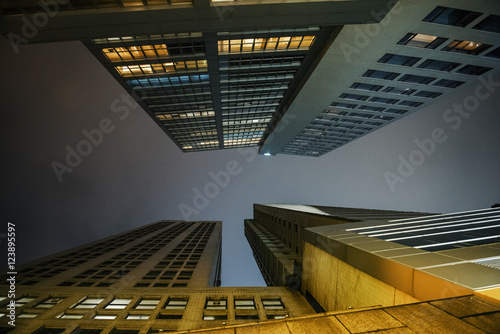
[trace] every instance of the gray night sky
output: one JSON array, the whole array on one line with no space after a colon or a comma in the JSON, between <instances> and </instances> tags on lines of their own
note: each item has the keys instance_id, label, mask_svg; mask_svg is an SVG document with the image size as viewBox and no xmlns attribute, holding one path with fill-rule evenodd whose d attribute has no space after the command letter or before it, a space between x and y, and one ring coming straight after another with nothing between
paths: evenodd
<instances>
[{"instance_id":1,"label":"gray night sky","mask_svg":"<svg viewBox=\"0 0 500 334\"><path fill-rule=\"evenodd\" d=\"M447 109L473 95L479 81L464 87L453 98L438 102L319 158L279 155L274 157L256 156L257 149L211 151L195 153L182 153L140 107L130 109L129 115L122 120L112 109L112 103L126 93L80 42L72 42L22 46L16 55L5 37L0 37L2 138L3 205L1 233L5 233L8 220L17 226L17 263L24 262L162 219L184 219L178 206L184 204L192 207L196 189L202 191L212 180L210 174L226 170L228 164L238 164L237 175L231 176L228 184L197 213L189 216L189 220L223 220L223 252L222 285L227 286L251 286L264 284L243 233L243 219L252 217L252 203L290 203L432 212L448 212L484 208L500 201L500 87L493 87L496 91L465 119L446 122L443 118ZM96 129L103 119L110 119L112 132L104 135L101 143L69 173L64 173L60 183L52 167L54 161L65 163L66 147L75 148L85 137L82 131ZM419 157L415 140L429 140L434 129L442 129L444 141L408 175L395 183L393 192L383 176L386 171L398 174L399 158ZM500 84L500 72L492 78ZM5 241L5 234L0 234L1 241Z\"/></svg>"}]
</instances>

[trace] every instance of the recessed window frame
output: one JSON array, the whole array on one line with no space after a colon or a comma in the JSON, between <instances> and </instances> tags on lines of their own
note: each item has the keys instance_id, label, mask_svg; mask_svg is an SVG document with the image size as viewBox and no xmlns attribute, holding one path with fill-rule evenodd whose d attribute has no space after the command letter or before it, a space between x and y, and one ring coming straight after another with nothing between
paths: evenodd
<instances>
[{"instance_id":1,"label":"recessed window frame","mask_svg":"<svg viewBox=\"0 0 500 334\"><path fill-rule=\"evenodd\" d=\"M465 27L480 16L481 16L481 13L477 12L447 7L442 6L438 6L428 14L422 21L431 23L447 25L461 27Z\"/></svg>"},{"instance_id":2,"label":"recessed window frame","mask_svg":"<svg viewBox=\"0 0 500 334\"><path fill-rule=\"evenodd\" d=\"M472 65L468 64L470 65L465 65L457 70L456 73L462 74L475 76L479 76L493 69L489 67L474 65Z\"/></svg>"},{"instance_id":3,"label":"recessed window frame","mask_svg":"<svg viewBox=\"0 0 500 334\"><path fill-rule=\"evenodd\" d=\"M264 309L269 310L280 310L285 309L285 306L281 298L262 298L261 301Z\"/></svg>"},{"instance_id":4,"label":"recessed window frame","mask_svg":"<svg viewBox=\"0 0 500 334\"><path fill-rule=\"evenodd\" d=\"M482 43L478 42L463 40L454 40L440 50L448 52L454 52L464 54L473 55L477 55L491 48L492 45Z\"/></svg>"},{"instance_id":5,"label":"recessed window frame","mask_svg":"<svg viewBox=\"0 0 500 334\"><path fill-rule=\"evenodd\" d=\"M212 297L207 297L205 303L205 307L203 307L207 310L223 310L227 309L227 298L225 297L218 298Z\"/></svg>"},{"instance_id":6,"label":"recessed window frame","mask_svg":"<svg viewBox=\"0 0 500 334\"><path fill-rule=\"evenodd\" d=\"M461 65L460 63L446 61L433 59L426 59L420 64L416 67L420 68L439 71L449 72L453 70Z\"/></svg>"},{"instance_id":7,"label":"recessed window frame","mask_svg":"<svg viewBox=\"0 0 500 334\"><path fill-rule=\"evenodd\" d=\"M405 66L410 67L414 65L416 63L421 60L421 57L417 57L401 55L395 54L387 53L376 62L381 63L395 65Z\"/></svg>"},{"instance_id":8,"label":"recessed window frame","mask_svg":"<svg viewBox=\"0 0 500 334\"><path fill-rule=\"evenodd\" d=\"M375 79L388 80L393 80L398 77L401 73L377 70L369 69L361 76Z\"/></svg>"},{"instance_id":9,"label":"recessed window frame","mask_svg":"<svg viewBox=\"0 0 500 334\"><path fill-rule=\"evenodd\" d=\"M445 42L447 38L429 35L416 33L408 33L396 44L412 47L435 49Z\"/></svg>"}]
</instances>

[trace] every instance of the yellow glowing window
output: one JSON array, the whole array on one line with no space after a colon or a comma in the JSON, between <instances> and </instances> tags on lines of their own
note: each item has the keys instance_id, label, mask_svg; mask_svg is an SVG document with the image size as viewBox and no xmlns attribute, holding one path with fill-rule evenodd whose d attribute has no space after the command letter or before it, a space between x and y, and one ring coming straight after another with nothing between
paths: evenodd
<instances>
[{"instance_id":1,"label":"yellow glowing window","mask_svg":"<svg viewBox=\"0 0 500 334\"><path fill-rule=\"evenodd\" d=\"M309 49L315 39L315 36L298 36L290 37L286 36L284 37L279 37L248 39L244 39L222 40L218 42L219 52L224 53L247 52L263 50L280 50L303 49Z\"/></svg>"},{"instance_id":2,"label":"yellow glowing window","mask_svg":"<svg viewBox=\"0 0 500 334\"><path fill-rule=\"evenodd\" d=\"M491 45L477 42L470 41L454 40L441 50L476 55L487 49L491 47Z\"/></svg>"},{"instance_id":3,"label":"yellow glowing window","mask_svg":"<svg viewBox=\"0 0 500 334\"><path fill-rule=\"evenodd\" d=\"M150 74L157 73L165 73L174 72L187 69L190 70L202 69L207 68L207 60L196 60L194 61L185 61L151 64L132 65L120 66L114 68L123 76L137 76Z\"/></svg>"},{"instance_id":4,"label":"yellow glowing window","mask_svg":"<svg viewBox=\"0 0 500 334\"><path fill-rule=\"evenodd\" d=\"M169 55L165 44L159 44L155 45L146 45L125 47L103 48L102 51L107 58L111 61L118 61L138 59L154 58L161 57L165 57Z\"/></svg>"}]
</instances>

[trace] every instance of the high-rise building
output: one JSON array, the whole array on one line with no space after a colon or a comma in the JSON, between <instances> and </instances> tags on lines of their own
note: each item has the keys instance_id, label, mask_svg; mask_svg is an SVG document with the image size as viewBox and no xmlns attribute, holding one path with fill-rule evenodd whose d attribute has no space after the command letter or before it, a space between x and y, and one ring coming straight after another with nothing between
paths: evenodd
<instances>
[{"instance_id":1,"label":"high-rise building","mask_svg":"<svg viewBox=\"0 0 500 334\"><path fill-rule=\"evenodd\" d=\"M463 106L450 112L444 121L453 125L491 94L491 74L500 68L500 8L496 0L468 1L464 0L414 1L408 0L304 1L282 2L270 1L178 0L105 0L85 1L53 0L45 1L3 1L0 6L2 14L1 31L11 42L15 50L20 44L52 41L81 40L110 73L184 152L260 145L260 153L275 155L280 153L317 157L433 103L449 97L466 86L478 85L477 94L463 101Z\"/></svg>"},{"instance_id":2,"label":"high-rise building","mask_svg":"<svg viewBox=\"0 0 500 334\"><path fill-rule=\"evenodd\" d=\"M245 221L245 232L267 284L273 286L288 285L293 289L299 289L317 311L336 311L381 305L387 307L391 306L473 294L500 302L500 208L495 208L444 214L431 214L295 205L254 205L254 219Z\"/></svg>"},{"instance_id":3,"label":"high-rise building","mask_svg":"<svg viewBox=\"0 0 500 334\"><path fill-rule=\"evenodd\" d=\"M220 287L221 255L221 222L195 222L161 221L37 260L16 268L15 281L7 281L10 275L2 280L0 304L0 333L25 334L68 334L140 334L169 332L237 324L305 315L315 313L298 291L290 292L286 287L254 288L232 288Z\"/></svg>"}]
</instances>

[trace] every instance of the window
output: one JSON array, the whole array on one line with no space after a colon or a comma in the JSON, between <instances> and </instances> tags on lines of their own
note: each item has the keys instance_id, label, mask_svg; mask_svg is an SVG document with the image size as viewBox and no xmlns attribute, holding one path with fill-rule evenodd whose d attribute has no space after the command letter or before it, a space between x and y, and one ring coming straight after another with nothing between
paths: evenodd
<instances>
[{"instance_id":1,"label":"window","mask_svg":"<svg viewBox=\"0 0 500 334\"><path fill-rule=\"evenodd\" d=\"M132 299L124 299L116 298L110 302L105 308L106 309L122 309L126 308L129 303L130 303Z\"/></svg>"},{"instance_id":2,"label":"window","mask_svg":"<svg viewBox=\"0 0 500 334\"><path fill-rule=\"evenodd\" d=\"M135 309L155 309L160 300L158 299L142 299L135 307Z\"/></svg>"},{"instance_id":3,"label":"window","mask_svg":"<svg viewBox=\"0 0 500 334\"><path fill-rule=\"evenodd\" d=\"M65 330L65 328L50 328L42 327L40 328L31 334L59 334L64 332Z\"/></svg>"},{"instance_id":4,"label":"window","mask_svg":"<svg viewBox=\"0 0 500 334\"><path fill-rule=\"evenodd\" d=\"M494 15L489 15L489 16L474 26L473 29L477 29L479 30L497 33L500 33L500 16Z\"/></svg>"},{"instance_id":5,"label":"window","mask_svg":"<svg viewBox=\"0 0 500 334\"><path fill-rule=\"evenodd\" d=\"M235 309L255 309L255 303L253 299L235 299L234 301L234 305Z\"/></svg>"},{"instance_id":6,"label":"window","mask_svg":"<svg viewBox=\"0 0 500 334\"><path fill-rule=\"evenodd\" d=\"M462 53L472 55L476 55L491 47L491 45L470 41L454 40L442 49L444 51Z\"/></svg>"},{"instance_id":7,"label":"window","mask_svg":"<svg viewBox=\"0 0 500 334\"><path fill-rule=\"evenodd\" d=\"M377 79L392 80L401 74L397 73L384 71L374 70L367 70L363 75L363 77L368 77Z\"/></svg>"},{"instance_id":8,"label":"window","mask_svg":"<svg viewBox=\"0 0 500 334\"><path fill-rule=\"evenodd\" d=\"M444 71L448 72L454 69L460 65L460 63L451 62L432 59L427 59L419 65L418 64L418 68L423 68L427 69L440 71Z\"/></svg>"},{"instance_id":9,"label":"window","mask_svg":"<svg viewBox=\"0 0 500 334\"><path fill-rule=\"evenodd\" d=\"M157 319L164 319L177 320L182 319L183 315L184 314L174 314L164 313L160 313L159 315L158 313Z\"/></svg>"},{"instance_id":10,"label":"window","mask_svg":"<svg viewBox=\"0 0 500 334\"><path fill-rule=\"evenodd\" d=\"M105 299L103 298L85 298L71 307L74 308L82 308L89 309L94 308Z\"/></svg>"},{"instance_id":11,"label":"window","mask_svg":"<svg viewBox=\"0 0 500 334\"><path fill-rule=\"evenodd\" d=\"M111 334L137 334L141 331L140 330L126 329L118 329L114 328L110 333Z\"/></svg>"},{"instance_id":12,"label":"window","mask_svg":"<svg viewBox=\"0 0 500 334\"><path fill-rule=\"evenodd\" d=\"M128 315L127 315L126 319L131 320L145 320L149 319L150 314L130 314Z\"/></svg>"},{"instance_id":13,"label":"window","mask_svg":"<svg viewBox=\"0 0 500 334\"><path fill-rule=\"evenodd\" d=\"M473 65L465 65L465 66L456 71L458 73L470 75L478 76L483 74L487 72L493 68Z\"/></svg>"},{"instance_id":14,"label":"window","mask_svg":"<svg viewBox=\"0 0 500 334\"><path fill-rule=\"evenodd\" d=\"M259 320L259 318L258 314L235 314L235 320Z\"/></svg>"},{"instance_id":15,"label":"window","mask_svg":"<svg viewBox=\"0 0 500 334\"><path fill-rule=\"evenodd\" d=\"M464 27L481 15L481 13L470 11L439 6L438 6L422 20L422 21L435 23L440 24L456 26L460 27Z\"/></svg>"},{"instance_id":16,"label":"window","mask_svg":"<svg viewBox=\"0 0 500 334\"><path fill-rule=\"evenodd\" d=\"M368 84L355 82L349 88L361 90L372 91L376 91L380 90L383 86L379 85Z\"/></svg>"},{"instance_id":17,"label":"window","mask_svg":"<svg viewBox=\"0 0 500 334\"><path fill-rule=\"evenodd\" d=\"M455 88L465 83L461 81L450 80L448 79L442 79L432 84L434 86L449 88Z\"/></svg>"},{"instance_id":18,"label":"window","mask_svg":"<svg viewBox=\"0 0 500 334\"><path fill-rule=\"evenodd\" d=\"M155 45L144 45L125 47L119 47L103 48L102 51L105 56L111 61L118 61L140 59L152 58L163 57L167 57L168 53L167 48L165 44L159 44Z\"/></svg>"},{"instance_id":19,"label":"window","mask_svg":"<svg viewBox=\"0 0 500 334\"><path fill-rule=\"evenodd\" d=\"M369 96L353 94L348 94L344 93L340 95L339 98L341 98L353 100L358 100L362 101L366 100Z\"/></svg>"},{"instance_id":20,"label":"window","mask_svg":"<svg viewBox=\"0 0 500 334\"><path fill-rule=\"evenodd\" d=\"M267 319L272 319L276 320L280 319L284 319L289 316L286 314L268 314L267 317Z\"/></svg>"},{"instance_id":21,"label":"window","mask_svg":"<svg viewBox=\"0 0 500 334\"><path fill-rule=\"evenodd\" d=\"M37 305L36 304L36 308L50 308L52 307L61 301L63 299L55 297L57 298L49 298L45 300Z\"/></svg>"},{"instance_id":22,"label":"window","mask_svg":"<svg viewBox=\"0 0 500 334\"><path fill-rule=\"evenodd\" d=\"M484 55L484 57L500 59L500 47L497 48L488 53Z\"/></svg>"},{"instance_id":23,"label":"window","mask_svg":"<svg viewBox=\"0 0 500 334\"><path fill-rule=\"evenodd\" d=\"M404 95L410 95L416 91L415 89L406 88L402 88L394 87L388 86L390 87L386 87L382 92L386 93Z\"/></svg>"},{"instance_id":24,"label":"window","mask_svg":"<svg viewBox=\"0 0 500 334\"><path fill-rule=\"evenodd\" d=\"M346 103L338 102L332 102L330 106L332 107L336 107L343 108L352 109L356 108L357 105L355 104Z\"/></svg>"},{"instance_id":25,"label":"window","mask_svg":"<svg viewBox=\"0 0 500 334\"><path fill-rule=\"evenodd\" d=\"M408 101L401 101L398 105L414 107L417 107L423 104L422 102Z\"/></svg>"},{"instance_id":26,"label":"window","mask_svg":"<svg viewBox=\"0 0 500 334\"><path fill-rule=\"evenodd\" d=\"M398 102L400 100L394 99L385 98L379 97L373 97L369 100L372 102L383 103L390 104L394 104Z\"/></svg>"},{"instance_id":27,"label":"window","mask_svg":"<svg viewBox=\"0 0 500 334\"><path fill-rule=\"evenodd\" d=\"M38 316L40 314L36 313L32 313L22 312L22 313L17 315L17 318L34 318Z\"/></svg>"},{"instance_id":28,"label":"window","mask_svg":"<svg viewBox=\"0 0 500 334\"><path fill-rule=\"evenodd\" d=\"M397 43L403 45L415 47L424 48L434 49L441 45L447 38L445 38L434 36L422 34L408 33Z\"/></svg>"},{"instance_id":29,"label":"window","mask_svg":"<svg viewBox=\"0 0 500 334\"><path fill-rule=\"evenodd\" d=\"M164 308L167 309L185 309L187 305L188 301L188 299L186 298L169 298L166 303Z\"/></svg>"},{"instance_id":30,"label":"window","mask_svg":"<svg viewBox=\"0 0 500 334\"><path fill-rule=\"evenodd\" d=\"M422 90L414 94L414 96L426 98L435 98L443 94L438 92L426 91Z\"/></svg>"},{"instance_id":31,"label":"window","mask_svg":"<svg viewBox=\"0 0 500 334\"><path fill-rule=\"evenodd\" d=\"M227 320L227 315L204 315L203 318L203 320L207 320L211 321L218 320Z\"/></svg>"},{"instance_id":32,"label":"window","mask_svg":"<svg viewBox=\"0 0 500 334\"><path fill-rule=\"evenodd\" d=\"M262 299L262 302L264 309L270 309L268 310L279 309L284 309L284 306L281 300L282 299L276 298L278 299Z\"/></svg>"},{"instance_id":33,"label":"window","mask_svg":"<svg viewBox=\"0 0 500 334\"><path fill-rule=\"evenodd\" d=\"M29 297L24 297L17 299L15 302L15 307L18 308L19 308L32 301L36 299L37 298Z\"/></svg>"},{"instance_id":34,"label":"window","mask_svg":"<svg viewBox=\"0 0 500 334\"><path fill-rule=\"evenodd\" d=\"M219 298L221 299L215 298L207 298L205 306L205 309L226 309L227 307L227 300L224 298Z\"/></svg>"},{"instance_id":35,"label":"window","mask_svg":"<svg viewBox=\"0 0 500 334\"><path fill-rule=\"evenodd\" d=\"M218 48L220 53L225 53L261 51L286 50L309 49L315 40L315 36L301 36L287 37L281 36L283 37L259 38L238 39L226 40L222 40L218 41Z\"/></svg>"},{"instance_id":36,"label":"window","mask_svg":"<svg viewBox=\"0 0 500 334\"><path fill-rule=\"evenodd\" d=\"M116 318L116 315L102 314L96 314L93 318L93 319L104 320L112 320Z\"/></svg>"},{"instance_id":37,"label":"window","mask_svg":"<svg viewBox=\"0 0 500 334\"><path fill-rule=\"evenodd\" d=\"M416 75L412 75L406 74L401 78L397 81L408 82L418 84L427 84L435 80L437 78L421 76Z\"/></svg>"},{"instance_id":38,"label":"window","mask_svg":"<svg viewBox=\"0 0 500 334\"><path fill-rule=\"evenodd\" d=\"M363 110L371 111L376 112L382 111L386 108L375 106L360 105L358 109Z\"/></svg>"},{"instance_id":39,"label":"window","mask_svg":"<svg viewBox=\"0 0 500 334\"><path fill-rule=\"evenodd\" d=\"M412 66L422 58L408 56L392 54L386 54L378 60L379 63L383 63L397 65L408 66Z\"/></svg>"},{"instance_id":40,"label":"window","mask_svg":"<svg viewBox=\"0 0 500 334\"><path fill-rule=\"evenodd\" d=\"M58 314L57 318L62 319L68 319L75 320L80 319L85 315L83 314L79 314L67 313L63 313L59 315Z\"/></svg>"}]
</instances>

